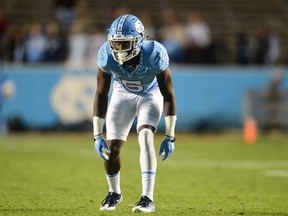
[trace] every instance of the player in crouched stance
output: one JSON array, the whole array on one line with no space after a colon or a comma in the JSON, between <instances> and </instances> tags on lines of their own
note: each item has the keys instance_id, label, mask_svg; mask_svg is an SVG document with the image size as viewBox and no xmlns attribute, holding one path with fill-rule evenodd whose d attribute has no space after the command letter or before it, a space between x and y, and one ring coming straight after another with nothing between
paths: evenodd
<instances>
[{"instance_id":1,"label":"player in crouched stance","mask_svg":"<svg viewBox=\"0 0 288 216\"><path fill-rule=\"evenodd\" d=\"M169 60L166 49L162 45L156 41L145 40L144 31L144 27L141 21L135 15L124 14L117 18L112 24L109 30L108 37L108 41L103 44L99 51L98 63L99 69L97 75L97 88L94 101L93 118L93 131L95 148L99 156L103 158L109 190L108 194L101 204L100 210L115 210L116 206L122 201L122 195L120 185L120 151L127 138L135 117L137 116L137 126L138 140L140 147L140 164L142 175L142 194L140 199L132 210L134 212L143 212L147 213L154 212L155 208L153 200L154 187L157 164L157 159L154 144L154 136L164 108L165 124L165 138L160 147L159 154L164 161L174 150L176 115L176 105L174 92L171 75L169 68ZM108 95L110 87L111 79L113 79L113 91L108 107ZM103 136L103 127L106 118L106 134L107 144Z\"/></svg>"}]
</instances>

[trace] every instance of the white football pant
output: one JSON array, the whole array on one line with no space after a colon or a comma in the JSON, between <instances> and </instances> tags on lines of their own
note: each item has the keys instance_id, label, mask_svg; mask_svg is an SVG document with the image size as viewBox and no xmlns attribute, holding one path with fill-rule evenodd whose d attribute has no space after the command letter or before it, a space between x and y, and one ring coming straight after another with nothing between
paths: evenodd
<instances>
[{"instance_id":1,"label":"white football pant","mask_svg":"<svg viewBox=\"0 0 288 216\"><path fill-rule=\"evenodd\" d=\"M144 95L139 95L127 92L123 90L119 89L114 89L109 104L107 112L106 121L106 132L107 140L121 140L126 141L129 132L132 126L134 120L137 115L137 131L140 126L145 125L151 125L157 129L162 114L163 108L163 97L158 87L156 87L148 92Z\"/></svg>"}]
</instances>

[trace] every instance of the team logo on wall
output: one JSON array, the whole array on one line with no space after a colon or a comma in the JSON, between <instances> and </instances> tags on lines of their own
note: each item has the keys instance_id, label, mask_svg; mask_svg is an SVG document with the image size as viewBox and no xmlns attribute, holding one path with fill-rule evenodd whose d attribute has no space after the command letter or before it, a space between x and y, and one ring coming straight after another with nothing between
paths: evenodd
<instances>
[{"instance_id":1,"label":"team logo on wall","mask_svg":"<svg viewBox=\"0 0 288 216\"><path fill-rule=\"evenodd\" d=\"M60 79L58 83L54 87L51 92L50 99L52 107L55 112L63 124L72 124L79 123L86 120L90 120L92 116L92 110L95 91L96 90L95 85L96 84L95 79L91 78L91 76L84 76L68 75Z\"/></svg>"}]
</instances>

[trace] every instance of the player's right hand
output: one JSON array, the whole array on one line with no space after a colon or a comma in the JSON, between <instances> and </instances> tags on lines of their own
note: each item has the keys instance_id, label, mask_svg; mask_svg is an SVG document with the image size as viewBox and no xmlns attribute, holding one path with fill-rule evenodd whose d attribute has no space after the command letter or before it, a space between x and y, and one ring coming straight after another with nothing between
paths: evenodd
<instances>
[{"instance_id":1,"label":"player's right hand","mask_svg":"<svg viewBox=\"0 0 288 216\"><path fill-rule=\"evenodd\" d=\"M103 137L103 135L97 135L99 136L94 136L94 141L95 149L99 156L103 158L105 160L109 160L109 155L111 151L110 151L109 147L108 147L106 142Z\"/></svg>"}]
</instances>

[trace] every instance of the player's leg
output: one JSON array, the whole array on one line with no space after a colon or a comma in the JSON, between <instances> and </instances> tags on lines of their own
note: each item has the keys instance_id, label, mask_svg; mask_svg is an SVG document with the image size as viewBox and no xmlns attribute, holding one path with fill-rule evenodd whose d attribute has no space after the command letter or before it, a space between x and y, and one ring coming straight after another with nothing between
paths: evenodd
<instances>
[{"instance_id":1,"label":"player's leg","mask_svg":"<svg viewBox=\"0 0 288 216\"><path fill-rule=\"evenodd\" d=\"M113 192L119 194L121 194L120 183L120 167L121 169L120 152L122 145L123 147L124 142L123 140L109 140L108 143L109 148L111 152L109 156L109 160L104 161L104 165L106 173L107 180L109 189L109 192Z\"/></svg>"},{"instance_id":2,"label":"player's leg","mask_svg":"<svg viewBox=\"0 0 288 216\"><path fill-rule=\"evenodd\" d=\"M147 213L155 211L154 201L154 189L156 173L157 165L157 160L156 153L154 145L154 134L158 125L163 109L163 98L158 89L156 89L148 94L144 97L142 97L138 103L138 107L137 112L138 120L137 124L138 140L140 147L140 164L142 176L142 194L140 200L137 204L132 210L134 212L145 212Z\"/></svg>"},{"instance_id":3,"label":"player's leg","mask_svg":"<svg viewBox=\"0 0 288 216\"><path fill-rule=\"evenodd\" d=\"M140 148L140 164L142 176L142 194L140 200L132 210L134 212L144 212L148 213L156 211L153 200L154 188L156 174L157 164L157 159L155 150L154 145L154 137L155 127L148 125L141 125L138 130L138 140Z\"/></svg>"},{"instance_id":4,"label":"player's leg","mask_svg":"<svg viewBox=\"0 0 288 216\"><path fill-rule=\"evenodd\" d=\"M153 200L154 189L154 185L156 173L157 165L157 159L154 144L154 136L155 128L151 126L147 125L142 125L138 130L138 140L140 148L140 159L139 157L142 176L142 196L146 196Z\"/></svg>"},{"instance_id":5,"label":"player's leg","mask_svg":"<svg viewBox=\"0 0 288 216\"><path fill-rule=\"evenodd\" d=\"M122 93L115 91L112 96L107 112L106 123L106 127L107 143L111 152L109 156L109 160L105 161L104 164L109 191L108 195L103 201L100 210L115 210L116 206L121 202L122 198L120 183L120 173L121 165L120 154L121 148L126 140L134 119L134 117L137 109L133 109L126 99L126 96Z\"/></svg>"},{"instance_id":6,"label":"player's leg","mask_svg":"<svg viewBox=\"0 0 288 216\"><path fill-rule=\"evenodd\" d=\"M111 152L109 156L109 160L105 161L104 160L104 165L106 173L106 177L108 185L108 194L105 199L101 202L100 210L115 210L117 205L122 201L122 195L120 185L120 169L121 165L120 160L120 150L125 141L120 140L108 140L107 143Z\"/></svg>"}]
</instances>

